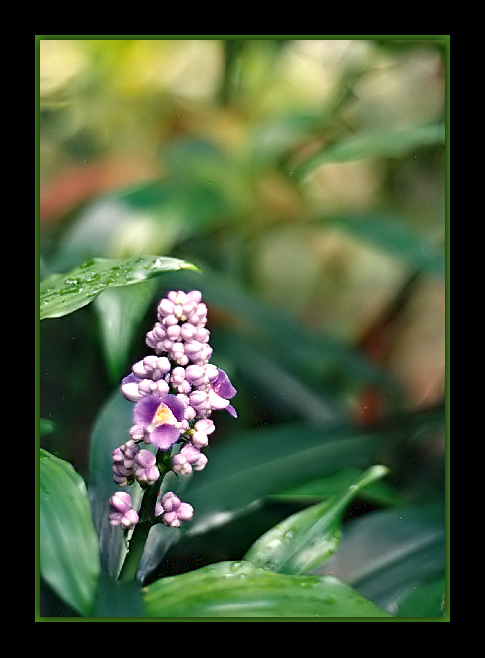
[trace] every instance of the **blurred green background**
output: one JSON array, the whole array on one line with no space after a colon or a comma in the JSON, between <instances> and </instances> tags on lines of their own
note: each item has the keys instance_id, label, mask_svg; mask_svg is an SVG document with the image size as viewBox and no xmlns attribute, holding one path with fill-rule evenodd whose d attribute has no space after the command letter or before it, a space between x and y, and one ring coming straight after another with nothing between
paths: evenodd
<instances>
[{"instance_id":1,"label":"blurred green background","mask_svg":"<svg viewBox=\"0 0 485 658\"><path fill-rule=\"evenodd\" d=\"M201 289L207 301L215 363L228 371L237 389L238 421L221 417L215 442L231 441L232 433L302 420L323 424L344 420L362 428L378 426L410 413L417 415L413 430L381 456L391 467L391 481L407 501L444 496L444 431L424 433L418 419L443 408L445 367L445 302L446 152L444 142L446 41L445 37L229 38L92 39L41 37L39 41L39 278L70 271L91 257L119 258L147 254L179 257L196 264L202 272L169 274L131 287L130 298L112 292L101 295L97 302L63 318L44 320L40 327L40 415L52 423L41 439L42 446L68 460L87 477L90 432L99 412L133 362L148 353L143 337L155 322L155 304L170 288Z\"/></svg>"}]
</instances>

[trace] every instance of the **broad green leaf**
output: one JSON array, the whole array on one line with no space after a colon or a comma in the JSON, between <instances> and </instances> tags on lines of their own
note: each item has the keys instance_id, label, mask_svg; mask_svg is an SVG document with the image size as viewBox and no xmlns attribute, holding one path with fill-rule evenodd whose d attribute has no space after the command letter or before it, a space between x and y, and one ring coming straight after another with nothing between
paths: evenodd
<instances>
[{"instance_id":1,"label":"broad green leaf","mask_svg":"<svg viewBox=\"0 0 485 658\"><path fill-rule=\"evenodd\" d=\"M87 492L84 481L69 463L41 449L39 473L40 487L40 571L43 578L61 598L82 615L89 616L92 609L99 571L99 560L98 543L92 522Z\"/></svg>"},{"instance_id":2,"label":"broad green leaf","mask_svg":"<svg viewBox=\"0 0 485 658\"><path fill-rule=\"evenodd\" d=\"M60 237L56 253L51 262L56 271L66 271L88 258L102 257L107 258L133 257L149 253L171 253L177 243L195 235L204 235L225 223L233 221L235 213L230 211L235 202L233 192L221 177L221 172L227 177L227 162L221 162L216 172L203 168L200 180L194 180L190 170L197 158L190 151L180 158L180 172L159 179L128 186L103 195L89 203L76 214L76 219ZM174 148L173 143L164 150L164 168L173 169L171 162L165 162Z\"/></svg>"},{"instance_id":3,"label":"broad green leaf","mask_svg":"<svg viewBox=\"0 0 485 658\"><path fill-rule=\"evenodd\" d=\"M405 262L415 269L437 275L443 276L445 272L445 263L444 254L424 236L400 219L392 217L387 217L376 214L355 216L338 216L325 219L325 227L341 230L386 252Z\"/></svg>"},{"instance_id":4,"label":"broad green leaf","mask_svg":"<svg viewBox=\"0 0 485 658\"><path fill-rule=\"evenodd\" d=\"M420 608L429 610L427 585L445 577L445 545L446 541L444 507L439 503L428 503L374 512L349 522L345 528L339 549L318 571L343 580L363 595L397 616L407 616L413 610L409 616L418 616ZM412 601L407 601L404 594L416 593ZM435 605L435 614L442 615ZM401 607L406 603L405 609L401 612Z\"/></svg>"},{"instance_id":5,"label":"broad green leaf","mask_svg":"<svg viewBox=\"0 0 485 658\"><path fill-rule=\"evenodd\" d=\"M195 474L191 480L181 479L176 485L185 489L172 489L183 495L183 499L194 506L194 518L180 537L164 532L166 528L159 526L153 528L149 537L151 555L146 551L139 572L139 578L144 579L163 557L171 542L181 540L211 530L232 520L252 506L260 504L261 500L293 484L300 483L309 478L339 471L344 465L367 466L375 460L379 448L382 444L377 436L342 427L325 429L317 425L305 423L292 423L273 428L247 431L232 437L230 441L219 443L204 451L209 460L205 469Z\"/></svg>"},{"instance_id":6,"label":"broad green leaf","mask_svg":"<svg viewBox=\"0 0 485 658\"><path fill-rule=\"evenodd\" d=\"M401 595L396 601L397 617L420 617L435 618L444 616L446 609L446 599L445 595L446 585L445 577L444 576L431 582L413 586L404 590Z\"/></svg>"},{"instance_id":7,"label":"broad green leaf","mask_svg":"<svg viewBox=\"0 0 485 658\"><path fill-rule=\"evenodd\" d=\"M350 466L328 476L307 481L299 486L288 489L273 496L275 500L299 502L314 504L336 495L354 483L361 476L361 470ZM386 481L379 480L369 484L361 494L366 500L375 502L380 506L396 505L402 502L402 494L396 490L392 484Z\"/></svg>"},{"instance_id":8,"label":"broad green leaf","mask_svg":"<svg viewBox=\"0 0 485 658\"><path fill-rule=\"evenodd\" d=\"M442 407L421 413L398 416L393 422L389 421L381 428L376 427L371 431L344 423L315 424L303 422L282 423L276 426L249 430L232 435L231 440L210 446L206 451L209 462L204 470L195 475L183 495L197 508L190 528L195 532L225 521L266 496L276 494L319 477L332 475L348 467L368 468L382 457L382 453L395 438L394 432L398 429L401 436L414 436L416 432L442 426L444 420Z\"/></svg>"},{"instance_id":9,"label":"broad green leaf","mask_svg":"<svg viewBox=\"0 0 485 658\"><path fill-rule=\"evenodd\" d=\"M110 618L119 617L129 618L138 617L146 617L140 584L134 580L122 582L111 578L103 569L100 574L95 601L93 616L98 617Z\"/></svg>"},{"instance_id":10,"label":"broad green leaf","mask_svg":"<svg viewBox=\"0 0 485 658\"><path fill-rule=\"evenodd\" d=\"M289 517L267 532L255 542L246 554L244 559L259 567L280 573L291 574L301 574L307 572L323 562L335 551L340 540L342 515L351 500L368 484L384 476L387 470L384 466L374 466L366 471L363 475L341 493L324 502L305 509Z\"/></svg>"},{"instance_id":11,"label":"broad green leaf","mask_svg":"<svg viewBox=\"0 0 485 658\"><path fill-rule=\"evenodd\" d=\"M413 126L405 128L386 129L365 133L364 132L348 136L323 147L298 166L294 172L296 177L301 180L319 166L329 163L345 162L368 158L382 158L403 156L421 147L443 144L445 140L445 126L441 124L433 124L431 125Z\"/></svg>"},{"instance_id":12,"label":"broad green leaf","mask_svg":"<svg viewBox=\"0 0 485 658\"><path fill-rule=\"evenodd\" d=\"M153 298L156 282L152 279L140 283L136 285L112 288L107 289L95 299L94 306L99 319L101 344L105 356L108 372L112 382L118 382L124 376L127 365L127 356L132 345L132 341L138 330L148 308Z\"/></svg>"},{"instance_id":13,"label":"broad green leaf","mask_svg":"<svg viewBox=\"0 0 485 658\"><path fill-rule=\"evenodd\" d=\"M126 400L117 390L106 403L99 414L92 432L90 443L88 488L90 497L92 515L95 528L99 538L100 554L103 565L111 576L116 576L126 551L122 532L119 527L111 526L108 521L109 509L108 501L112 494L119 488L113 481L112 465L112 451L130 439L129 430L132 424L133 403ZM134 501L138 500L140 493L140 488L136 483L125 488Z\"/></svg>"},{"instance_id":14,"label":"broad green leaf","mask_svg":"<svg viewBox=\"0 0 485 658\"><path fill-rule=\"evenodd\" d=\"M310 423L288 423L273 427L247 431L232 437L230 441L219 444L205 451L209 459L208 465L192 479L184 495L196 510L191 526L194 532L218 522L240 512L262 498L316 477L334 473L345 466L370 466L375 459L382 442L378 435L340 424L324 426Z\"/></svg>"},{"instance_id":15,"label":"broad green leaf","mask_svg":"<svg viewBox=\"0 0 485 658\"><path fill-rule=\"evenodd\" d=\"M145 604L148 616L165 618L188 617L226 618L231 617L306 617L310 618L327 617L369 617L389 618L390 615L338 580L330 577L308 576L292 576L273 573L256 567L247 562L222 562L187 573L158 580L145 589Z\"/></svg>"},{"instance_id":16,"label":"broad green leaf","mask_svg":"<svg viewBox=\"0 0 485 658\"><path fill-rule=\"evenodd\" d=\"M166 272L187 269L196 270L195 266L187 262L174 258L147 255L128 259L108 259L98 258L89 260L79 267L64 275L52 275L40 283L40 319L60 317L73 312L93 301L98 295L108 288L136 284Z\"/></svg>"}]
</instances>

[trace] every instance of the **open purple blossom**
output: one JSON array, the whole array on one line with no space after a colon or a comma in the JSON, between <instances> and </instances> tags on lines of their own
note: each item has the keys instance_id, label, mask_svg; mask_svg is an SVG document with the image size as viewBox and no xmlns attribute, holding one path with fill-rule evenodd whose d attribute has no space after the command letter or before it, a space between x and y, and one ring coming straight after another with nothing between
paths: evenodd
<instances>
[{"instance_id":1,"label":"open purple blossom","mask_svg":"<svg viewBox=\"0 0 485 658\"><path fill-rule=\"evenodd\" d=\"M137 426L143 428L145 433L144 438L145 443L150 444L154 443L160 450L168 450L172 445L178 441L181 431L179 424L184 419L184 406L176 396L167 393L159 395L155 394L148 395L137 402L134 409L134 421Z\"/></svg>"},{"instance_id":2,"label":"open purple blossom","mask_svg":"<svg viewBox=\"0 0 485 658\"><path fill-rule=\"evenodd\" d=\"M227 375L222 369L218 369L217 376L208 385L203 388L194 391L189 395L190 404L196 409L198 416L203 418L209 416L212 411L224 409L230 413L233 417L237 417L237 413L233 406L229 403L230 399L236 395L236 390L231 383Z\"/></svg>"}]
</instances>

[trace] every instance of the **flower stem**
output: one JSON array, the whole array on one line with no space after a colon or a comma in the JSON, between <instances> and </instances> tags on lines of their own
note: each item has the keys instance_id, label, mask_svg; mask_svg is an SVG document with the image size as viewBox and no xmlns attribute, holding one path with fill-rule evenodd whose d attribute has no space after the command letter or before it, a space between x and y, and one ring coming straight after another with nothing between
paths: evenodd
<instances>
[{"instance_id":1,"label":"flower stem","mask_svg":"<svg viewBox=\"0 0 485 658\"><path fill-rule=\"evenodd\" d=\"M137 574L138 568L151 527L155 524L155 507L162 482L165 476L170 469L170 453L162 453L160 450L157 455L157 463L160 473L158 480L154 484L147 487L143 495L141 506L139 512L139 521L134 530L129 542L129 548L120 572L118 579L122 581L134 580Z\"/></svg>"}]
</instances>

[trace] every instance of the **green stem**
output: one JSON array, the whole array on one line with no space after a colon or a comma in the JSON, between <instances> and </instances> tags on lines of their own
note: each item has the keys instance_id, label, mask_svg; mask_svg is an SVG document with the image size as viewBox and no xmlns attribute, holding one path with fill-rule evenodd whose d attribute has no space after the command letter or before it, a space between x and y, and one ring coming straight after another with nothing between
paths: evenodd
<instances>
[{"instance_id":1,"label":"green stem","mask_svg":"<svg viewBox=\"0 0 485 658\"><path fill-rule=\"evenodd\" d=\"M120 572L118 579L121 581L135 580L138 568L151 527L156 524L155 517L155 507L162 482L166 474L170 469L170 453L162 452L157 453L157 463L160 473L158 480L154 484L147 487L144 493L139 513L139 521L134 530L129 543L129 548Z\"/></svg>"}]
</instances>

